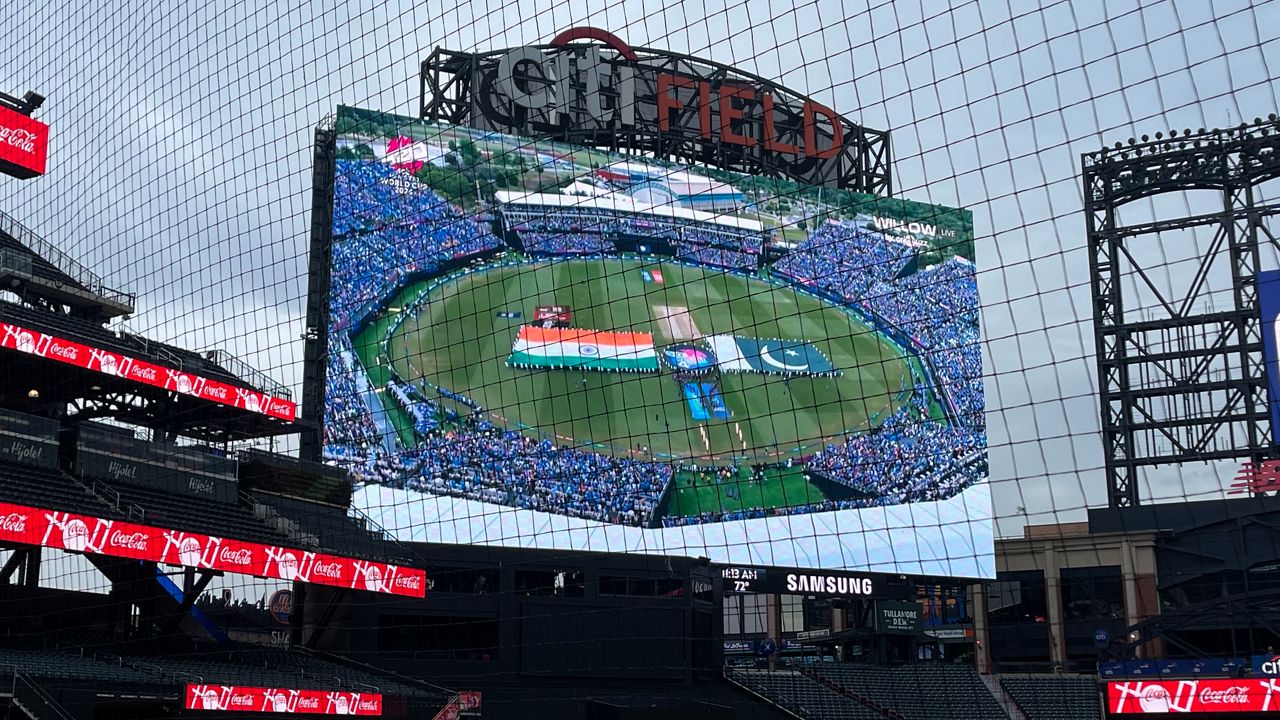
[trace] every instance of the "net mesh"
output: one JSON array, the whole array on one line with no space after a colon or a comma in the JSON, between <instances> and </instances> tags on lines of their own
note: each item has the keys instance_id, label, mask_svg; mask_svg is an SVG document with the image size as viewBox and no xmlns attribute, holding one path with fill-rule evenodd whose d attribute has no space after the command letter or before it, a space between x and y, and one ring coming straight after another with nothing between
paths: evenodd
<instances>
[{"instance_id":1,"label":"net mesh","mask_svg":"<svg viewBox=\"0 0 1280 720\"><path fill-rule=\"evenodd\" d=\"M1206 693L1161 686L1125 662L1213 660L1209 669L1144 672L1198 678L1211 698L1241 665L1266 676L1275 554L1269 358L1274 356L1267 272L1275 270L1278 3L696 3L210 4L198 7L110 1L4 5L2 144L23 151L12 117L30 112L49 127L47 172L33 179L0 178L0 426L7 467L0 474L1 672L13 675L13 702L41 717L171 717L198 707L370 708L394 717L476 712L464 691L483 690L485 715L615 713L644 697L670 712L821 717L1097 717L1101 692L1111 711L1200 708ZM607 29L632 48L683 55L625 85L618 48L599 43L512 64L510 83L473 83L463 115L423 119L424 63L436 49L486 56L585 26ZM838 118L888 135L879 187L817 183ZM566 134L567 116L638 114L634 146L687 131L686 143L623 154L600 134Z\"/></svg>"}]
</instances>

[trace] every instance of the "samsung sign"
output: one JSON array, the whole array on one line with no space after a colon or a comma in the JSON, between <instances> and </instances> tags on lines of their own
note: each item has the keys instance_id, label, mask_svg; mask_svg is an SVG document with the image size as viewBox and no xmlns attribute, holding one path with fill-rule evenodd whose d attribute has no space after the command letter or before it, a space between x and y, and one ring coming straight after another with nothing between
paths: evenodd
<instances>
[{"instance_id":1,"label":"samsung sign","mask_svg":"<svg viewBox=\"0 0 1280 720\"><path fill-rule=\"evenodd\" d=\"M785 576L785 588L787 593L812 595L869 596L873 594L873 584L870 577L855 577L831 575L818 575L798 573L790 573Z\"/></svg>"}]
</instances>

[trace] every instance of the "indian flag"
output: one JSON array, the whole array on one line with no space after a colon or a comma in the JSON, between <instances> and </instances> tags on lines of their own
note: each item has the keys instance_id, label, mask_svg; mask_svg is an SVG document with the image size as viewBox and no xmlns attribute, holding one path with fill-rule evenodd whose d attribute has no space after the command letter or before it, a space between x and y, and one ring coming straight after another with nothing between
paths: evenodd
<instances>
[{"instance_id":1,"label":"indian flag","mask_svg":"<svg viewBox=\"0 0 1280 720\"><path fill-rule=\"evenodd\" d=\"M533 326L521 326L507 363L513 367L649 372L659 370L659 363L651 333L612 332L581 329L548 328Z\"/></svg>"}]
</instances>

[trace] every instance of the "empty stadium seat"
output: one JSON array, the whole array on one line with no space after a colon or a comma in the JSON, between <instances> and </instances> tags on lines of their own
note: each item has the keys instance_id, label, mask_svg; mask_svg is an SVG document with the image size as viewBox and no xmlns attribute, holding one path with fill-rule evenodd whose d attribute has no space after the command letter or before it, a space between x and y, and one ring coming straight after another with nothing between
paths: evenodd
<instances>
[{"instance_id":1,"label":"empty stadium seat","mask_svg":"<svg viewBox=\"0 0 1280 720\"><path fill-rule=\"evenodd\" d=\"M1029 720L1058 720L1065 717L1074 720L1098 720L1100 716L1099 684L1091 677L1065 675L1031 674L1027 675L1001 675L1000 681L1006 692L1017 703Z\"/></svg>"},{"instance_id":2,"label":"empty stadium seat","mask_svg":"<svg viewBox=\"0 0 1280 720\"><path fill-rule=\"evenodd\" d=\"M118 494L122 505L133 505L142 509L143 515L141 522L145 524L275 545L287 545L292 543L284 534L272 529L257 518L246 507L185 496L176 496L164 492L138 487L117 484L109 487Z\"/></svg>"},{"instance_id":3,"label":"empty stadium seat","mask_svg":"<svg viewBox=\"0 0 1280 720\"><path fill-rule=\"evenodd\" d=\"M0 466L0 501L54 510L108 518L122 516L117 511L92 494L77 482L58 471L10 463Z\"/></svg>"},{"instance_id":4,"label":"empty stadium seat","mask_svg":"<svg viewBox=\"0 0 1280 720\"><path fill-rule=\"evenodd\" d=\"M350 517L345 508L280 496L272 493L257 492L252 494L253 499L266 505L282 516L296 523L301 531L316 536L319 540L320 546L331 552L346 555L384 561L409 562L407 555L400 546L383 538L379 532L363 527L356 518Z\"/></svg>"},{"instance_id":5,"label":"empty stadium seat","mask_svg":"<svg viewBox=\"0 0 1280 720\"><path fill-rule=\"evenodd\" d=\"M812 666L816 674L901 714L908 720L1008 720L1007 713L972 667L964 665L924 664L888 667L848 663L820 663Z\"/></svg>"},{"instance_id":6,"label":"empty stadium seat","mask_svg":"<svg viewBox=\"0 0 1280 720\"><path fill-rule=\"evenodd\" d=\"M791 669L770 670L731 668L726 672L729 678L777 705L807 720L883 720L884 716L825 686L813 678Z\"/></svg>"},{"instance_id":7,"label":"empty stadium seat","mask_svg":"<svg viewBox=\"0 0 1280 720\"><path fill-rule=\"evenodd\" d=\"M160 675L145 668L140 669L111 659L106 656L85 655L69 652L8 648L0 648L0 675L7 674L11 667L31 677L65 679L106 683L157 684L163 682Z\"/></svg>"}]
</instances>

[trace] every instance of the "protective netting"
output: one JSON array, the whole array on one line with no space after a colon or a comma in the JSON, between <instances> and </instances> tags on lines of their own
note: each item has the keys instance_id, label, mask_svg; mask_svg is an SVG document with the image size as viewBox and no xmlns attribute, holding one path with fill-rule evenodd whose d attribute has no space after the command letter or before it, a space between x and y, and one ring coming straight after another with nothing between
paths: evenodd
<instances>
[{"instance_id":1,"label":"protective netting","mask_svg":"<svg viewBox=\"0 0 1280 720\"><path fill-rule=\"evenodd\" d=\"M465 691L484 691L484 714L589 717L636 703L671 712L818 717L1095 717L1106 690L1109 712L1208 709L1216 697L1270 698L1263 686L1232 689L1236 666L1272 677L1275 527L1272 411L1277 210L1278 4L1254 3L612 3L149 4L8 4L0 12L0 161L29 151L26 114L49 126L47 171L29 180L0 176L0 332L0 582L0 672L13 676L13 717L171 717L199 709L337 713L342 708L408 717L476 711ZM1196 677L1200 689L1159 685L1145 676Z\"/></svg>"}]
</instances>

